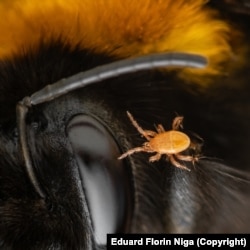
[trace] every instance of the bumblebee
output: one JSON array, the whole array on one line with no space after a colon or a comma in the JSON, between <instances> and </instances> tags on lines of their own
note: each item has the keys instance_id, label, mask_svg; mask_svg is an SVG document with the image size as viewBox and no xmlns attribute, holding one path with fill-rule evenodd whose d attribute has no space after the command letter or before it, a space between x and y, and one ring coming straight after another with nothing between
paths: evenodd
<instances>
[{"instance_id":1,"label":"bumblebee","mask_svg":"<svg viewBox=\"0 0 250 250\"><path fill-rule=\"evenodd\" d=\"M249 11L238 2L231 1L175 0L139 0L135 1L99 0L75 0L70 2L63 0L46 0L38 2L33 0L0 0L0 7L0 163L0 249L105 249L107 233L250 233L250 182L248 149L250 145L249 132L250 109L249 86ZM171 122L177 115L185 117L183 131L196 146L188 148L186 155L203 155L195 163L184 161L180 163L192 171L186 171L172 166L168 158L149 163L147 154L139 153L118 161L119 156L144 142L127 117L128 109L142 127L154 130L153 124L162 124L167 131L171 129ZM159 61L163 56L164 64Z\"/></svg>"}]
</instances>

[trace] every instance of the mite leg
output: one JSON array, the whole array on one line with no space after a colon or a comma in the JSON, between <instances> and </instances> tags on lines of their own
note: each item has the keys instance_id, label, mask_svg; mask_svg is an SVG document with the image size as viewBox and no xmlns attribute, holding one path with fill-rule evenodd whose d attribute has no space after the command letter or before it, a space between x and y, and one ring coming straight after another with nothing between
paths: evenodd
<instances>
[{"instance_id":1,"label":"mite leg","mask_svg":"<svg viewBox=\"0 0 250 250\"><path fill-rule=\"evenodd\" d=\"M148 133L143 130L135 120L131 114L131 112L130 114L127 110L127 114L130 120L133 125L138 131L142 136L144 136L149 142L151 139L151 138L148 134Z\"/></svg>"},{"instance_id":2,"label":"mite leg","mask_svg":"<svg viewBox=\"0 0 250 250\"><path fill-rule=\"evenodd\" d=\"M165 130L163 126L161 125L163 124L158 124L158 126L156 128L158 133L162 133L166 131Z\"/></svg>"},{"instance_id":3,"label":"mite leg","mask_svg":"<svg viewBox=\"0 0 250 250\"><path fill-rule=\"evenodd\" d=\"M144 130L144 132L147 136L151 137L155 137L157 133L154 131L148 130Z\"/></svg>"},{"instance_id":4,"label":"mite leg","mask_svg":"<svg viewBox=\"0 0 250 250\"><path fill-rule=\"evenodd\" d=\"M180 168L188 171L192 171L190 169L185 166L181 164L177 161L176 160L173 155L168 155L169 159L172 165L173 164L175 167Z\"/></svg>"},{"instance_id":5,"label":"mite leg","mask_svg":"<svg viewBox=\"0 0 250 250\"><path fill-rule=\"evenodd\" d=\"M138 147L131 149L124 153L120 156L118 158L119 160L124 158L132 154L139 152L143 152L144 151L145 153L145 148L143 147Z\"/></svg>"},{"instance_id":6,"label":"mite leg","mask_svg":"<svg viewBox=\"0 0 250 250\"><path fill-rule=\"evenodd\" d=\"M175 155L177 159L184 161L189 161L193 163L193 164L199 160L200 159L196 156L192 156L186 155L177 154Z\"/></svg>"},{"instance_id":7,"label":"mite leg","mask_svg":"<svg viewBox=\"0 0 250 250\"><path fill-rule=\"evenodd\" d=\"M175 130L179 130L177 129L182 128L182 122L184 118L185 117L179 116L177 116L173 121L172 125L172 129Z\"/></svg>"},{"instance_id":8,"label":"mite leg","mask_svg":"<svg viewBox=\"0 0 250 250\"><path fill-rule=\"evenodd\" d=\"M161 155L162 154L158 153L154 155L149 158L149 162L152 162L160 160L161 156Z\"/></svg>"}]
</instances>

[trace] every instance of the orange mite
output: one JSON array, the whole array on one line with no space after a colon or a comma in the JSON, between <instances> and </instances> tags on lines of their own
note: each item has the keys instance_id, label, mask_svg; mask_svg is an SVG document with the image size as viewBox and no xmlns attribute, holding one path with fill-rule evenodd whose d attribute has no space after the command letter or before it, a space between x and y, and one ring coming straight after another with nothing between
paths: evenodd
<instances>
[{"instance_id":1,"label":"orange mite","mask_svg":"<svg viewBox=\"0 0 250 250\"><path fill-rule=\"evenodd\" d=\"M194 162L198 161L198 157L194 156L178 154L190 148L191 146L191 141L189 137L184 133L177 130L182 126L183 117L177 116L173 121L172 126L172 130L165 131L164 127L160 124L156 127L157 132L149 130L144 130L140 127L131 114L127 110L127 115L134 126L142 136L143 136L148 140L140 147L136 147L129 150L120 156L118 159L122 159L137 152L157 153L149 158L150 162L158 161L162 155L166 155L172 164L176 167L190 171L187 167L181 164L178 160L182 161L186 161L194 163Z\"/></svg>"}]
</instances>

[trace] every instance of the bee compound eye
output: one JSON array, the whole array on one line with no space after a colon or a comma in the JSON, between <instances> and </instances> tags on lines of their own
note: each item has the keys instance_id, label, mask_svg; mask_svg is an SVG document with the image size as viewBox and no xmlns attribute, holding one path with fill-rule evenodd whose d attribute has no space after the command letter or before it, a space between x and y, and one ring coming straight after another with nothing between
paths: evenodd
<instances>
[{"instance_id":1,"label":"bee compound eye","mask_svg":"<svg viewBox=\"0 0 250 250\"><path fill-rule=\"evenodd\" d=\"M78 166L83 188L87 201L94 229L94 232L97 243L102 244L106 244L106 237L107 233L116 233L122 228L123 222L127 212L126 205L126 188L125 167L122 162L117 160L120 153L119 148L113 136L103 124L94 118L87 115L77 115L70 120L67 127L67 134L75 155Z\"/></svg>"}]
</instances>

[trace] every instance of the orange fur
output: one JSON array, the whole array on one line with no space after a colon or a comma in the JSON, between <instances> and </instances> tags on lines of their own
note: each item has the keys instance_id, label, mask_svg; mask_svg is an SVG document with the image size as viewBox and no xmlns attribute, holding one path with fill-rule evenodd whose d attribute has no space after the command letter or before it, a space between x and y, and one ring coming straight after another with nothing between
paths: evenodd
<instances>
[{"instance_id":1,"label":"orange fur","mask_svg":"<svg viewBox=\"0 0 250 250\"><path fill-rule=\"evenodd\" d=\"M20 50L34 48L41 39L46 42L53 38L61 37L70 43L73 48L77 43L82 47L98 52L113 55L122 58L164 51L175 51L197 53L206 56L209 61L209 67L201 70L185 70L183 76L190 72L196 75L208 75L220 73L223 65L231 59L232 53L228 41L230 30L227 24L217 18L214 11L203 7L206 1L202 0L76 0L72 1L60 0L45 0L41 1L29 0L0 0L0 58L11 57Z\"/></svg>"}]
</instances>

